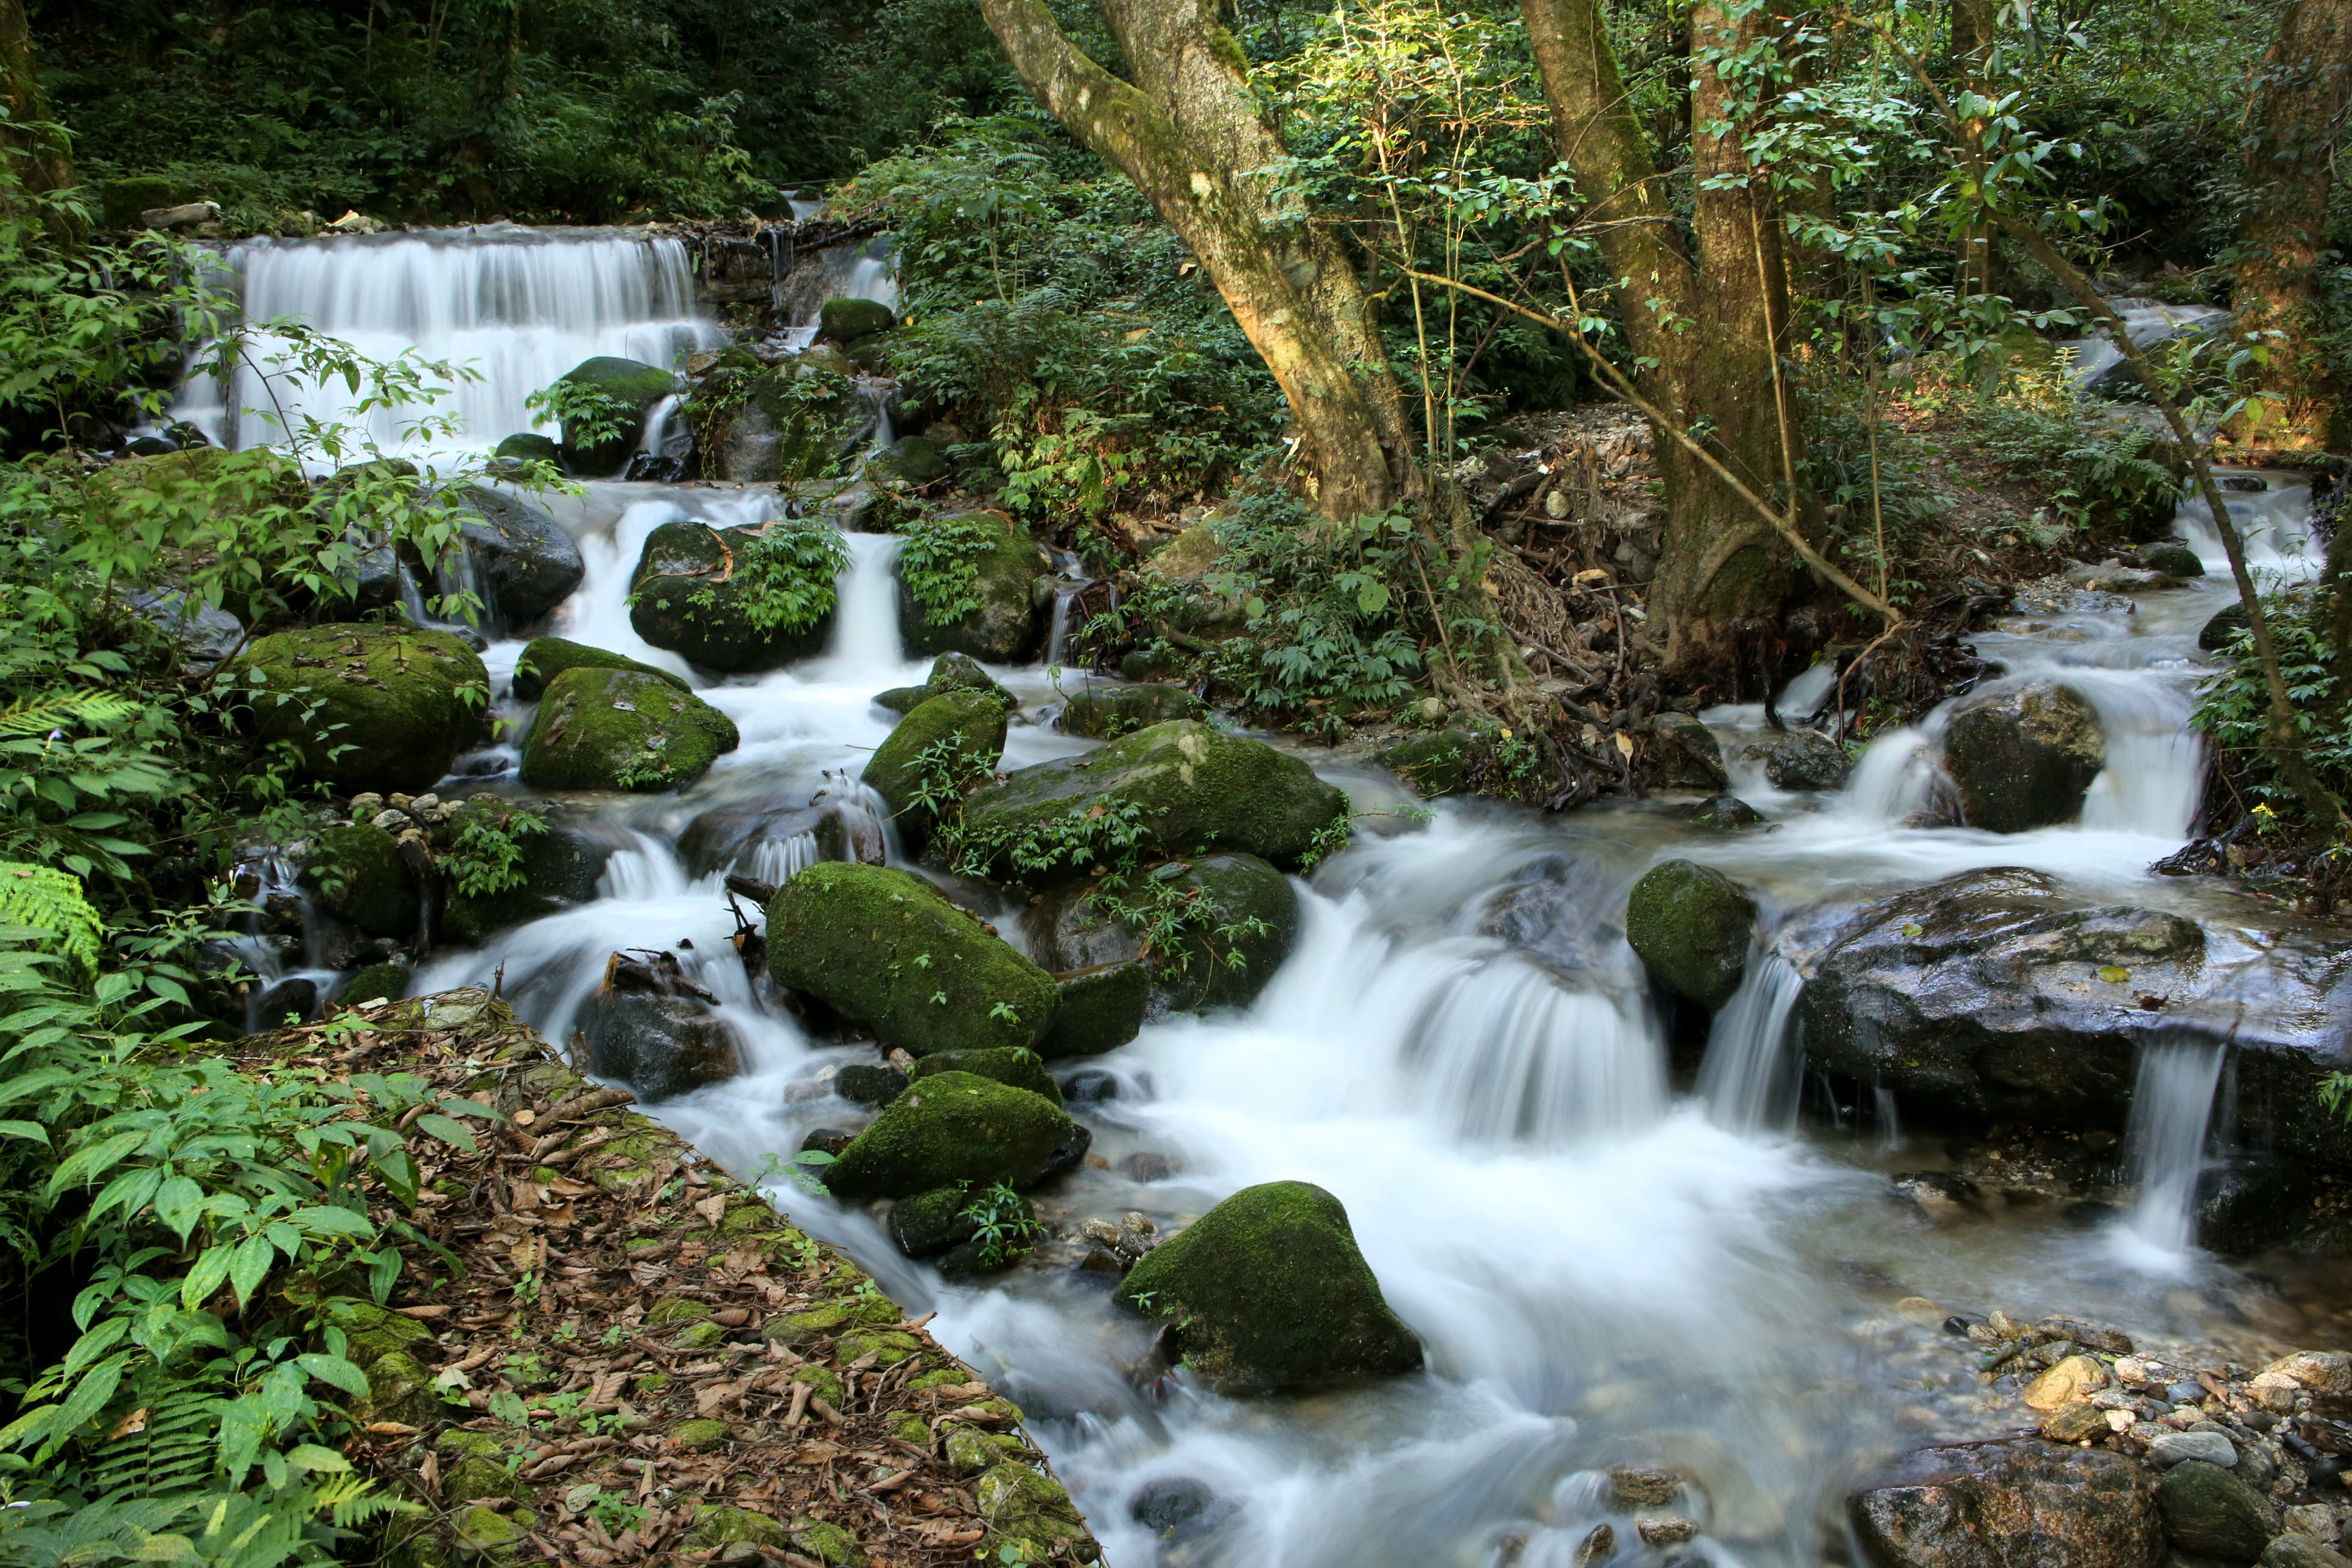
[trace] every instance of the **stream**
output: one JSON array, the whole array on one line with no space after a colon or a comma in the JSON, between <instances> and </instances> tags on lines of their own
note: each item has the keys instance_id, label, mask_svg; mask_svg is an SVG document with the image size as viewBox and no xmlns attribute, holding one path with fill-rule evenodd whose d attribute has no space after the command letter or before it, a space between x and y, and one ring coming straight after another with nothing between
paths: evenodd
<instances>
[{"instance_id":1,"label":"stream","mask_svg":"<svg viewBox=\"0 0 2352 1568\"><path fill-rule=\"evenodd\" d=\"M1889 1173L1948 1166L1944 1139L1906 1134L1894 1096L1825 1110L1807 1084L1791 1013L1802 979L1783 958L1760 950L1696 1062L1680 1054L1620 926L1628 889L1648 865L1674 855L1715 864L1756 890L1766 929L1797 909L1913 887L1972 868L2030 866L2081 889L2201 916L2213 894L2147 870L2189 835L2204 757L2189 725L2200 626L2230 596L2218 545L2185 509L2179 526L2210 571L2189 586L2121 599L2078 595L2010 616L1977 642L2008 679L2060 672L2098 709L2110 750L2079 825L2012 835L1904 826L1927 797L1943 713L1876 739L1840 792L1779 792L1738 753L1768 722L1761 705L1708 710L1740 795L1770 826L1730 837L1701 831L1672 800L1596 805L1560 817L1476 800L1439 802L1423 823L1392 814L1412 796L1380 769L1276 737L1370 813L1354 845L1301 881L1297 944L1248 1011L1161 1021L1107 1057L1055 1064L1096 1157L1035 1199L1055 1232L1138 1210L1167 1234L1245 1184L1299 1178L1336 1194L1390 1302L1427 1346L1425 1372L1367 1388L1271 1401L1223 1398L1176 1373L1156 1388L1134 1376L1153 1331L1110 1301L1117 1275L1080 1268L1084 1243L1047 1242L1023 1266L982 1283L951 1282L896 1251L878 1218L774 1177L813 1129L857 1127L869 1113L831 1093L831 1071L873 1050L817 1041L758 996L733 953L721 869L694 876L677 847L689 823L713 808L799 811L818 791L856 805L856 775L895 721L871 697L922 679L929 661L904 655L889 536L852 534L832 643L822 656L767 675L711 679L635 637L625 606L628 574L650 530L686 516L724 526L782 515L772 488L599 483L547 502L581 544L588 576L544 630L685 674L740 726L743 743L683 794L572 801L625 839L593 901L425 963L417 991L491 981L558 1044L617 948L670 947L738 1037L745 1072L649 1110L860 1262L906 1310L1020 1404L1117 1568L1210 1564L1297 1568L1567 1567L1595 1522L1636 1539L1606 1479L1615 1466L1668 1466L1692 1478L1693 1561L1793 1566L1844 1557L1843 1497L1900 1447L2016 1429L1939 1324L1949 1310L2073 1315L2180 1347L2263 1345L2344 1300L2343 1280L2254 1279L2196 1248L2189 1210L2225 1052L2204 1041L2146 1046L2125 1150L2137 1206L2094 1218L2020 1205L1980 1223L1937 1227L1890 1198ZM466 408L483 446L528 425L520 399L588 353L700 330L649 283L611 321L583 313L552 346L509 320L487 351L462 322L440 338L425 281L483 247L343 241L352 275L402 267L419 289L383 329L429 351L490 357ZM1080 674L1033 666L991 671L1020 698L1003 768L1086 751L1050 721ZM2309 492L2276 472L2231 500L2272 569L2295 571ZM440 794L520 790L510 744L464 759ZM390 300L321 265L283 269L340 332L336 287ZM814 844L765 841L740 866L765 879L806 864ZM952 890L1023 945L1017 904L977 883ZM523 641L509 637L484 653L514 735L529 714L502 695ZM1836 700L1819 671L1778 699L1792 720Z\"/></svg>"}]
</instances>

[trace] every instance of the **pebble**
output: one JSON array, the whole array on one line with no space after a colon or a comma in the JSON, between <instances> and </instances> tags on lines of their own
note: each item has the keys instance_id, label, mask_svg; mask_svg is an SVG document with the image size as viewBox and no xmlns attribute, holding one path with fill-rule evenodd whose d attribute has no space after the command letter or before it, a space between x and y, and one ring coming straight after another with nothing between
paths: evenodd
<instances>
[{"instance_id":1,"label":"pebble","mask_svg":"<svg viewBox=\"0 0 2352 1568\"><path fill-rule=\"evenodd\" d=\"M1898 1315L1907 1321L1918 1326L1932 1327L1940 1323L1945 1315L1942 1310L1931 1300L1918 1296L1910 1296L1897 1302L1895 1310Z\"/></svg>"},{"instance_id":2,"label":"pebble","mask_svg":"<svg viewBox=\"0 0 2352 1568\"><path fill-rule=\"evenodd\" d=\"M2149 1447L2149 1459L2158 1466L2164 1468L2187 1460L2198 1460L2226 1468L2234 1468L2239 1461L2236 1447L2225 1436L2218 1433L2168 1432L2157 1437Z\"/></svg>"},{"instance_id":3,"label":"pebble","mask_svg":"<svg viewBox=\"0 0 2352 1568\"><path fill-rule=\"evenodd\" d=\"M1700 1531L1696 1522L1684 1515L1643 1515L1635 1520L1636 1531L1644 1544L1654 1549L1685 1543L1696 1538Z\"/></svg>"}]
</instances>

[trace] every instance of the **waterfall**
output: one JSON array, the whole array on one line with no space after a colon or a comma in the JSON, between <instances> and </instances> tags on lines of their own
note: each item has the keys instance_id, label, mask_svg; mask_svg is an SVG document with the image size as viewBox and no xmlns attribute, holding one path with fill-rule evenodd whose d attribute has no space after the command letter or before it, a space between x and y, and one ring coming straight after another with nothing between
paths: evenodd
<instances>
[{"instance_id":1,"label":"waterfall","mask_svg":"<svg viewBox=\"0 0 2352 1568\"><path fill-rule=\"evenodd\" d=\"M2150 1266L2175 1266L2193 1246L2198 1184L2204 1164L2214 1100L2227 1047L2222 1042L2186 1033L2153 1037L2141 1046L2125 1143L2125 1173L2137 1193L2122 1235L2126 1251Z\"/></svg>"},{"instance_id":2,"label":"waterfall","mask_svg":"<svg viewBox=\"0 0 2352 1568\"><path fill-rule=\"evenodd\" d=\"M899 623L900 599L894 563L902 542L897 535L852 533L845 535L851 558L836 589L837 609L825 662L839 679L872 672L892 673L907 660Z\"/></svg>"},{"instance_id":3,"label":"waterfall","mask_svg":"<svg viewBox=\"0 0 2352 1568\"><path fill-rule=\"evenodd\" d=\"M2229 314L2211 306L2169 305L2145 300L2119 298L2108 301L2125 325L2126 334L2134 345L2145 348L2179 331L2187 331ZM2123 361L2122 352L2108 336L2104 335L2059 342L2057 347L2073 354L2068 374L2076 386L2087 387Z\"/></svg>"},{"instance_id":4,"label":"waterfall","mask_svg":"<svg viewBox=\"0 0 2352 1568\"><path fill-rule=\"evenodd\" d=\"M2307 579L2319 569L2321 552L2313 545L2310 485L2306 477L2288 472L2216 469L2225 493L2225 507L2242 542L2249 568L2259 576L2271 574L2292 582ZM2196 552L2210 575L2226 584L2230 573L2226 552L2203 495L2185 493L2175 513L2176 529Z\"/></svg>"},{"instance_id":5,"label":"waterfall","mask_svg":"<svg viewBox=\"0 0 2352 1568\"><path fill-rule=\"evenodd\" d=\"M383 451L420 458L437 452L485 452L509 434L553 428L532 416L524 401L587 358L612 354L675 369L690 351L725 343L725 331L697 316L687 252L679 241L592 230L536 230L496 225L395 236L300 241L260 239L238 243L226 258L250 322L291 319L383 362L412 352L417 358L470 367L476 375L428 407L403 406L354 416L355 396L340 383L295 393L284 379L242 365L226 391L212 374L192 375L174 411L220 445L246 447L280 439L277 426L247 412L281 405L289 422L307 416L361 425ZM447 441L424 438L405 427L426 414L456 416L458 432ZM251 350L266 365L275 350L266 338Z\"/></svg>"},{"instance_id":6,"label":"waterfall","mask_svg":"<svg viewBox=\"0 0 2352 1568\"><path fill-rule=\"evenodd\" d=\"M1716 1123L1730 1131L1787 1132L1794 1127L1801 1059L1791 1037L1794 1009L1803 991L1803 977L1785 957L1761 940L1752 943L1739 988L1714 1020L1696 1089Z\"/></svg>"}]
</instances>

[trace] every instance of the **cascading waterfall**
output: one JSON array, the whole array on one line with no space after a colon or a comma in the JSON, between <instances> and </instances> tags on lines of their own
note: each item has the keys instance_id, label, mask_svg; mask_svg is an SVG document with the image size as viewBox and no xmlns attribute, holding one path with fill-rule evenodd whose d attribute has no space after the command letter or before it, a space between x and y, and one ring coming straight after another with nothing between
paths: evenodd
<instances>
[{"instance_id":1,"label":"cascading waterfall","mask_svg":"<svg viewBox=\"0 0 2352 1568\"><path fill-rule=\"evenodd\" d=\"M1794 1011L1805 984L1800 972L1764 938L1752 945L1739 987L1714 1020L1696 1089L1716 1123L1735 1131L1786 1132L1793 1130L1803 1060L1793 1037Z\"/></svg>"},{"instance_id":2,"label":"cascading waterfall","mask_svg":"<svg viewBox=\"0 0 2352 1568\"><path fill-rule=\"evenodd\" d=\"M2226 310L2208 306L2167 304L2147 300L2118 298L2108 301L2125 326L2126 334L2136 347L2145 348L2179 331L2192 330L2228 315ZM2071 355L2069 375L2077 386L2088 386L2123 362L2123 353L2111 338L2102 335L2058 343L2059 350Z\"/></svg>"},{"instance_id":3,"label":"cascading waterfall","mask_svg":"<svg viewBox=\"0 0 2352 1568\"><path fill-rule=\"evenodd\" d=\"M2138 1194L2118 1239L2145 1265L2179 1267L2193 1246L2197 1188L2205 1165L2214 1100L2227 1048L2225 1043L2197 1036L2172 1034L2148 1039L2140 1049L2125 1146L2126 1175Z\"/></svg>"},{"instance_id":4,"label":"cascading waterfall","mask_svg":"<svg viewBox=\"0 0 2352 1568\"><path fill-rule=\"evenodd\" d=\"M280 375L264 378L277 348L265 337L251 351L258 364L240 364L227 387L209 374L192 376L174 412L222 446L250 447L282 439L278 427L248 410L281 410L288 422L309 416L358 426L388 455L484 452L511 433L553 429L526 408L526 400L587 358L614 355L679 368L689 351L724 344L726 331L697 315L688 254L679 241L598 231L535 230L496 225L390 237L242 241L227 253L247 321L295 319L375 360L403 356L469 367L478 379L459 380L432 405L352 413L358 399L340 382L297 391ZM447 441L417 438L406 426L425 414L455 416L459 432Z\"/></svg>"}]
</instances>

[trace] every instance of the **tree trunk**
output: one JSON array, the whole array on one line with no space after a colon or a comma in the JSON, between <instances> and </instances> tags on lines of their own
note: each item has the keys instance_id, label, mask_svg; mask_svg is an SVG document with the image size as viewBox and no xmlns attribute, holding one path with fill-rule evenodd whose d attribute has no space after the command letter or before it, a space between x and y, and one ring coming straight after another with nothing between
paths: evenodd
<instances>
[{"instance_id":1,"label":"tree trunk","mask_svg":"<svg viewBox=\"0 0 2352 1568\"><path fill-rule=\"evenodd\" d=\"M1955 79L1969 90L1989 94L1988 69L1995 45L2000 6L1997 0L1952 0L1950 28L1950 64ZM1994 291L1990 227L1979 224L1970 226L1959 237L1956 260L1958 291L1964 297L1987 295ZM1969 133L1980 136L1984 128L1980 119L1969 121Z\"/></svg>"},{"instance_id":2,"label":"tree trunk","mask_svg":"<svg viewBox=\"0 0 2352 1568\"><path fill-rule=\"evenodd\" d=\"M72 187L74 177L68 142L59 131L33 129L50 124L48 108L37 82L33 47L21 0L0 0L0 108L5 108L9 123L0 139L13 167L13 184L37 196ZM52 214L48 226L58 239L73 242L81 237L61 216ZM0 208L8 205L7 194L0 191Z\"/></svg>"},{"instance_id":3,"label":"tree trunk","mask_svg":"<svg viewBox=\"0 0 2352 1568\"><path fill-rule=\"evenodd\" d=\"M1248 89L1243 51L1202 0L1101 0L1135 79L1122 81L1085 55L1064 35L1042 0L981 0L982 13L1016 68L1044 105L1090 148L1122 170L1185 241L1274 374L1288 401L1303 447L1312 499L1321 513L1345 521L1425 493L1396 385L1368 314L1364 293L1327 224L1269 173L1287 156Z\"/></svg>"},{"instance_id":4,"label":"tree trunk","mask_svg":"<svg viewBox=\"0 0 2352 1568\"><path fill-rule=\"evenodd\" d=\"M1775 337L1786 328L1788 302L1779 227L1762 176L1750 172L1736 126L1725 128L1727 90L1706 51L1737 46L1756 21L1739 22L1713 4L1694 7L1691 118L1696 185L1690 246L1678 236L1661 173L1629 101L1597 0L1520 0L1558 140L1594 221L1643 397L1681 428L1702 433L1710 450L1757 495L1784 497L1802 450L1792 403L1776 379ZM1789 547L1756 510L1661 429L1656 446L1665 484L1667 518L1664 552L1649 606L1665 624L1667 665L1694 678L1741 664L1759 644L1778 642L1787 603L1801 584ZM1707 189L1709 179L1728 174L1744 181L1734 188Z\"/></svg>"},{"instance_id":5,"label":"tree trunk","mask_svg":"<svg viewBox=\"0 0 2352 1568\"><path fill-rule=\"evenodd\" d=\"M2339 392L2313 341L2320 321L2315 269L2331 194L2332 158L2352 88L2352 0L2287 0L2247 115L2244 155L2249 200L2238 237L2234 306L2238 331L2284 334L2266 338L2270 358L2261 376L2263 389L2277 396L2253 403L2236 423L2232 436L2250 446L2318 447L2346 435L2334 426Z\"/></svg>"}]
</instances>

